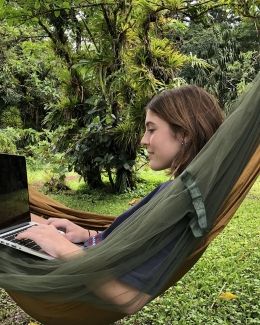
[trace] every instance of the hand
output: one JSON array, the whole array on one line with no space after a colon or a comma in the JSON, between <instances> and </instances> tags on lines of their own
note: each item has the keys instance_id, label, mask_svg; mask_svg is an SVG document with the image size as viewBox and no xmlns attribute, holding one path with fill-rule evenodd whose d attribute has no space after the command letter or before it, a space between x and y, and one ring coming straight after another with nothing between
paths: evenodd
<instances>
[{"instance_id":1,"label":"hand","mask_svg":"<svg viewBox=\"0 0 260 325\"><path fill-rule=\"evenodd\" d=\"M22 232L17 235L16 238L17 240L28 239L32 240L41 247L43 251L54 257L61 257L68 254L72 254L73 255L77 253L82 252L82 249L76 245L72 243L60 232L52 225L46 225L42 224L42 225L33 226Z\"/></svg>"},{"instance_id":2,"label":"hand","mask_svg":"<svg viewBox=\"0 0 260 325\"><path fill-rule=\"evenodd\" d=\"M31 221L35 222L39 224L47 224L47 220L42 217L39 216L32 213L30 213L31 219Z\"/></svg>"},{"instance_id":3,"label":"hand","mask_svg":"<svg viewBox=\"0 0 260 325\"><path fill-rule=\"evenodd\" d=\"M60 230L64 231L64 234L65 238L71 242L76 243L80 243L85 241L89 238L90 232L87 230L81 227L66 219L53 218L49 218L47 221L47 225L51 225Z\"/></svg>"}]
</instances>

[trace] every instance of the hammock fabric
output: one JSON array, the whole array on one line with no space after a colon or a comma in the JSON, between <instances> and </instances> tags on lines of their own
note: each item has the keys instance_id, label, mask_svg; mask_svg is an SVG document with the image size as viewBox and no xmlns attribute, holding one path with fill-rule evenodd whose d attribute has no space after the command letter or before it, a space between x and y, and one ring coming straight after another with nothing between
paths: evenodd
<instances>
[{"instance_id":1,"label":"hammock fabric","mask_svg":"<svg viewBox=\"0 0 260 325\"><path fill-rule=\"evenodd\" d=\"M168 186L143 207L136 211L132 217L117 228L102 242L95 247L87 249L84 255L70 260L39 261L3 247L0 251L0 286L6 289L18 304L28 313L43 323L48 324L109 324L123 317L122 306L105 301L96 294L96 289L113 279L118 279L122 275L137 267L160 251L176 237L176 242L170 254L160 266L158 271L144 289L144 293L151 292L154 298L179 279L197 261L213 238L224 228L247 193L259 173L260 91L259 93L260 77L259 75L248 93L242 98L233 114L228 118L183 174L174 181L172 186ZM71 210L58 203L30 190L31 211L47 216L66 217L86 227L100 229L107 227L111 221L107 216L100 216ZM132 299L138 301L142 293Z\"/></svg>"},{"instance_id":2,"label":"hammock fabric","mask_svg":"<svg viewBox=\"0 0 260 325\"><path fill-rule=\"evenodd\" d=\"M37 191L33 187L29 187L29 195L30 211L35 214L41 216L45 218L55 217L56 218L64 218L68 219L77 224L85 228L97 230L97 231L106 229L113 221L114 217L110 216L102 215L90 212L86 212L69 208L64 205Z\"/></svg>"}]
</instances>

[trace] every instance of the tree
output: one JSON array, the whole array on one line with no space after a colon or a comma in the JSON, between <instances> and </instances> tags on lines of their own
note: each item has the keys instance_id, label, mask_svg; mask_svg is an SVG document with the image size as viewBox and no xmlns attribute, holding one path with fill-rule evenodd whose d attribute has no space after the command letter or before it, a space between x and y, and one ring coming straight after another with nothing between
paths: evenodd
<instances>
[{"instance_id":1,"label":"tree","mask_svg":"<svg viewBox=\"0 0 260 325\"><path fill-rule=\"evenodd\" d=\"M194 39L202 30L196 29L199 24L209 32L213 22L220 21L236 10L242 10L239 3L224 0L214 1L167 0L161 1L132 0L128 1L122 0L115 1L109 0L105 2L75 0L70 2L61 0L53 1L9 0L2 11L2 19L14 24L23 24L43 33L51 42L54 51L66 67L68 74L66 89L58 104L51 106L44 121L52 130L60 125L73 125L63 137L62 150L68 150L72 158L72 167L81 174L91 187L103 186L101 175L103 171L107 172L111 184L116 191L123 191L134 186L132 174L137 152L144 116L143 108L148 100L158 91L192 81L195 70L198 76L197 81L205 84L208 71L213 71L223 61L216 48L211 60L199 50L199 46ZM235 54L233 41L228 33L225 39L230 43L230 55ZM252 14L246 1L244 12ZM190 35L193 28L199 33ZM228 70L226 69L222 78L226 78ZM221 53L226 53L224 44ZM216 87L212 80L212 87ZM63 146L67 144L67 149Z\"/></svg>"},{"instance_id":2,"label":"tree","mask_svg":"<svg viewBox=\"0 0 260 325\"><path fill-rule=\"evenodd\" d=\"M181 72L181 76L190 83L194 83L206 88L218 97L221 105L228 113L234 101L245 85L251 82L259 70L260 65L259 56L259 22L253 14L250 18L245 17L250 11L247 3L243 11L241 11L241 4L237 4L237 8L233 2L233 7L223 7L213 11L207 21L203 20L196 23L192 22L186 32L182 37L181 51L185 53L191 53L207 61L209 65L206 69L195 67L187 67Z\"/></svg>"},{"instance_id":3,"label":"tree","mask_svg":"<svg viewBox=\"0 0 260 325\"><path fill-rule=\"evenodd\" d=\"M143 105L159 88L163 88L174 74L174 70L179 69L189 58L175 52L173 46L162 36L156 38L154 23L152 19L154 8L144 1L128 2L121 0L116 3L112 1L105 3L74 1L70 3L63 1L18 1L10 1L5 11L5 19L10 19L14 23L22 23L42 29L51 41L55 52L65 63L70 74L70 82L67 89L67 99L62 107L57 106L49 112L45 120L52 128L61 123L70 123L70 119L76 119L75 136L75 146L71 152L74 157L74 167L93 188L102 185L101 172L104 168L108 173L110 181L116 190L121 191L134 185L132 177L132 167L135 161L137 148L140 136L143 112ZM143 36L147 43L143 49ZM112 176L114 169L116 174L115 181Z\"/></svg>"},{"instance_id":4,"label":"tree","mask_svg":"<svg viewBox=\"0 0 260 325\"><path fill-rule=\"evenodd\" d=\"M46 114L46 109L51 105L57 103L59 96L59 87L61 87L62 81L60 77L61 74L57 74L58 69L62 70L62 66L55 56L48 42L39 42L40 36L30 28L24 28L21 33L20 28L10 27L6 25L2 24L0 29L1 41L1 50L0 99L1 107L0 118L2 127L8 126L21 127L32 127L39 130L42 128L42 122ZM56 66L56 70L51 68L54 63ZM44 58L41 53L45 53Z\"/></svg>"}]
</instances>

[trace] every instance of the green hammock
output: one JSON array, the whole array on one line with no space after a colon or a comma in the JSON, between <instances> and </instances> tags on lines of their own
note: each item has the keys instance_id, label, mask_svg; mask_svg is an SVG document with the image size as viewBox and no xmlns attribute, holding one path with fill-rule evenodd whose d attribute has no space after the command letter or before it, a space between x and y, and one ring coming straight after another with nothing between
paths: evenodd
<instances>
[{"instance_id":1,"label":"green hammock","mask_svg":"<svg viewBox=\"0 0 260 325\"><path fill-rule=\"evenodd\" d=\"M176 237L176 243L171 252L161 265L151 281L146 284L143 291L151 293L154 298L176 281L196 262L212 239L221 231L233 214L259 173L260 97L259 87L260 83L260 75L258 75L249 92L243 96L234 112L223 124L209 142L181 175L169 186L163 190L116 229L102 242L94 247L87 249L84 255L68 260L40 261L4 247L0 248L0 286L7 290L23 309L44 324L108 324L124 316L123 307L111 302L107 302L96 294L97 288L139 266L164 248ZM82 225L99 229L104 228L110 224L109 218L71 210L53 201L31 192L30 197L32 210L47 216L66 216ZM138 301L142 292L132 299ZM158 286L158 279L162 280Z\"/></svg>"}]
</instances>

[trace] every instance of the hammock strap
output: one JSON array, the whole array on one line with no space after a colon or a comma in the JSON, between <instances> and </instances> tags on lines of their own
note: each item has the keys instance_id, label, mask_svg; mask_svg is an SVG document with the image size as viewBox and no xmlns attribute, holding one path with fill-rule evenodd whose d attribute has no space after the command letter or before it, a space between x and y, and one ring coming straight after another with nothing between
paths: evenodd
<instances>
[{"instance_id":1,"label":"hammock strap","mask_svg":"<svg viewBox=\"0 0 260 325\"><path fill-rule=\"evenodd\" d=\"M201 192L200 191L195 181L192 177L191 174L184 170L182 174L180 176L183 183L185 187L188 191L191 197L192 203L193 206L196 213L196 217L195 215L191 220L189 225L191 229L193 234L195 238L201 237L205 234L207 227L207 219L205 207Z\"/></svg>"}]
</instances>

